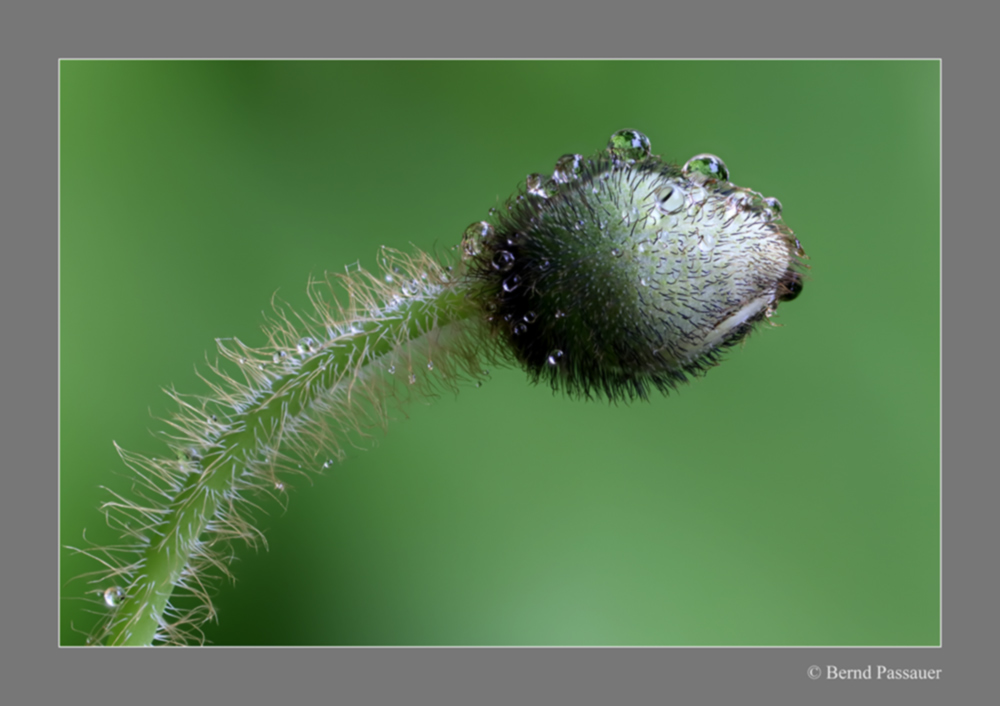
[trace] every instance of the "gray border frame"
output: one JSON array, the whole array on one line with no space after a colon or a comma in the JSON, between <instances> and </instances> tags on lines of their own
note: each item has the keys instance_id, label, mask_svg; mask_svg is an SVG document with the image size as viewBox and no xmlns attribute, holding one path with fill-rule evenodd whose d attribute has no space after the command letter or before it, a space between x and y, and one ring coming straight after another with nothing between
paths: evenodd
<instances>
[{"instance_id":1,"label":"gray border frame","mask_svg":"<svg viewBox=\"0 0 1000 706\"><path fill-rule=\"evenodd\" d=\"M996 584L986 572L993 570L995 461L973 442L989 432L985 390L976 373L991 369L978 359L990 349L968 345L991 317L970 310L970 302L984 301L965 289L990 285L984 244L996 240L988 226L976 228L976 203L989 202L989 158L980 158L993 112L984 104L990 59L989 23L953 8L920 11L919 27L909 6L866 5L863 13L851 13L840 3L817 18L752 3L729 11L716 5L629 10L618 3L602 15L503 5L477 14L459 2L392 8L327 6L317 11L200 5L185 12L175 2L144 11L120 1L51 7L47 2L5 11L3 46L15 48L3 64L5 184L0 200L9 231L1 252L4 318L15 325L5 347L5 406L17 411L4 426L7 474L3 505L5 555L18 563L7 575L4 625L14 625L19 661L5 670L5 689L16 702L84 698L114 703L184 699L256 702L307 698L354 703L434 702L727 703L753 695L772 703L940 703L967 689L976 694L995 693L989 682L996 652L985 616L992 613ZM943 143L967 158L942 162L942 176L962 187L943 191L943 280L942 333L963 343L943 348L943 465L949 482L943 493L943 647L915 649L676 648L606 649L186 649L154 652L138 650L59 650L54 620L38 630L58 605L56 548L57 444L51 443L57 424L57 241L57 78L59 57L167 57L258 56L323 57L427 56L430 47L436 56L605 56L665 56L694 58L707 52L728 58L762 56L943 57ZM805 671L811 664L861 668L868 664L943 669L941 682L811 681ZM782 24L793 18L805 20L821 37ZM469 22L464 29L447 25L458 18Z\"/></svg>"}]
</instances>

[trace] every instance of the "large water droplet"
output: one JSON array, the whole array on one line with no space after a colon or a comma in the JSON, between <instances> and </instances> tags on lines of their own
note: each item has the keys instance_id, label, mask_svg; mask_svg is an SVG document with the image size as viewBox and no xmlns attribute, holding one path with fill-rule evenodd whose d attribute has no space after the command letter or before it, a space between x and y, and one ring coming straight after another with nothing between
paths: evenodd
<instances>
[{"instance_id":1,"label":"large water droplet","mask_svg":"<svg viewBox=\"0 0 1000 706\"><path fill-rule=\"evenodd\" d=\"M666 214L678 213L684 207L686 199L686 195L683 190L673 185L669 185L658 190L656 194L656 208L660 211Z\"/></svg>"},{"instance_id":2,"label":"large water droplet","mask_svg":"<svg viewBox=\"0 0 1000 706\"><path fill-rule=\"evenodd\" d=\"M464 232L461 243L463 253L465 257L473 257L479 255L482 250L483 241L493 236L494 230L492 225L485 221L480 221L469 225Z\"/></svg>"},{"instance_id":3,"label":"large water droplet","mask_svg":"<svg viewBox=\"0 0 1000 706\"><path fill-rule=\"evenodd\" d=\"M547 360L547 364L551 366L555 366L559 364L564 355L563 350L556 349L548 356Z\"/></svg>"},{"instance_id":4,"label":"large water droplet","mask_svg":"<svg viewBox=\"0 0 1000 706\"><path fill-rule=\"evenodd\" d=\"M510 252L506 250L498 250L495 254L492 260L492 265L494 269L500 272L505 272L511 269L515 261L515 256Z\"/></svg>"},{"instance_id":5,"label":"large water droplet","mask_svg":"<svg viewBox=\"0 0 1000 706\"><path fill-rule=\"evenodd\" d=\"M614 133L610 139L607 148L612 155L618 159L632 161L643 159L651 154L651 144L649 138L639 131L626 129Z\"/></svg>"},{"instance_id":6,"label":"large water droplet","mask_svg":"<svg viewBox=\"0 0 1000 706\"><path fill-rule=\"evenodd\" d=\"M707 153L703 153L693 157L686 162L682 169L682 173L691 180L698 182L702 182L708 179L723 181L729 181L729 172L723 160L717 156Z\"/></svg>"},{"instance_id":7,"label":"large water droplet","mask_svg":"<svg viewBox=\"0 0 1000 706\"><path fill-rule=\"evenodd\" d=\"M104 590L102 595L104 602L109 608L113 608L119 606L124 596L124 590L117 586L113 586Z\"/></svg>"},{"instance_id":8,"label":"large water droplet","mask_svg":"<svg viewBox=\"0 0 1000 706\"><path fill-rule=\"evenodd\" d=\"M566 154L556 162L552 177L553 181L557 183L567 183L578 178L582 170L582 163L583 157L579 154Z\"/></svg>"},{"instance_id":9,"label":"large water droplet","mask_svg":"<svg viewBox=\"0 0 1000 706\"><path fill-rule=\"evenodd\" d=\"M517 273L506 278L502 283L502 287L505 292L512 292L517 289L521 282L521 277Z\"/></svg>"}]
</instances>

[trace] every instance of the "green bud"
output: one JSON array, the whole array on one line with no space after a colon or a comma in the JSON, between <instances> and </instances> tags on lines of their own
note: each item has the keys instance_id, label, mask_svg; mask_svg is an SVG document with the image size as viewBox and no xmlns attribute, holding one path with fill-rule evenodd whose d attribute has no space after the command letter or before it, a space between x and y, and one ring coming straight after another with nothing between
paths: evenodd
<instances>
[{"instance_id":1,"label":"green bud","mask_svg":"<svg viewBox=\"0 0 1000 706\"><path fill-rule=\"evenodd\" d=\"M560 159L552 179L531 174L528 188L511 198L492 223L475 224L475 243L464 250L485 318L510 352L536 380L546 379L556 388L588 396L602 393L610 399L647 396L650 386L664 391L719 362L719 351L743 339L756 324L770 317L780 302L794 299L802 290L802 250L793 234L780 220L781 202L729 183L727 166L715 155L699 154L681 168L649 155L649 140L635 131L621 131L613 136L607 150L589 159L570 154Z\"/></svg>"}]
</instances>

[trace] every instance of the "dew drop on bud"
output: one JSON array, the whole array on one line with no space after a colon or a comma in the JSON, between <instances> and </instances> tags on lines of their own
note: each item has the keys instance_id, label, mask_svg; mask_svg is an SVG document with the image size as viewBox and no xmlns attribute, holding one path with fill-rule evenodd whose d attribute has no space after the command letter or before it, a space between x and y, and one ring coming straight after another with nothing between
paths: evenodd
<instances>
[{"instance_id":1,"label":"dew drop on bud","mask_svg":"<svg viewBox=\"0 0 1000 706\"><path fill-rule=\"evenodd\" d=\"M552 177L552 180L557 183L567 183L579 178L582 168L582 163L583 157L579 154L567 154L562 157L556 162Z\"/></svg>"},{"instance_id":2,"label":"dew drop on bud","mask_svg":"<svg viewBox=\"0 0 1000 706\"><path fill-rule=\"evenodd\" d=\"M535 173L529 175L526 179L526 189L529 194L543 198L548 198L554 194L554 190L548 185L548 178L544 175Z\"/></svg>"},{"instance_id":3,"label":"dew drop on bud","mask_svg":"<svg viewBox=\"0 0 1000 706\"><path fill-rule=\"evenodd\" d=\"M468 258L477 256L481 253L483 241L489 238L493 235L494 230L492 225L485 221L481 221L472 224L467 227L463 235L461 244L464 256Z\"/></svg>"},{"instance_id":4,"label":"dew drop on bud","mask_svg":"<svg viewBox=\"0 0 1000 706\"><path fill-rule=\"evenodd\" d=\"M683 190L673 185L669 185L658 190L656 194L656 208L660 211L666 214L670 214L677 213L684 208L686 201L686 195Z\"/></svg>"},{"instance_id":5,"label":"dew drop on bud","mask_svg":"<svg viewBox=\"0 0 1000 706\"><path fill-rule=\"evenodd\" d=\"M498 250L494 256L492 261L492 265L494 269L500 272L505 272L511 269L515 260L515 256L510 252L506 250Z\"/></svg>"},{"instance_id":6,"label":"dew drop on bud","mask_svg":"<svg viewBox=\"0 0 1000 706\"><path fill-rule=\"evenodd\" d=\"M622 160L633 161L644 159L651 154L651 144L649 138L639 131L626 129L614 133L611 137L608 144L608 151L615 157Z\"/></svg>"},{"instance_id":7,"label":"dew drop on bud","mask_svg":"<svg viewBox=\"0 0 1000 706\"><path fill-rule=\"evenodd\" d=\"M692 181L701 182L711 179L722 181L729 181L728 169L722 159L715 155L707 153L703 153L693 157L686 162L682 169L682 173Z\"/></svg>"}]
</instances>

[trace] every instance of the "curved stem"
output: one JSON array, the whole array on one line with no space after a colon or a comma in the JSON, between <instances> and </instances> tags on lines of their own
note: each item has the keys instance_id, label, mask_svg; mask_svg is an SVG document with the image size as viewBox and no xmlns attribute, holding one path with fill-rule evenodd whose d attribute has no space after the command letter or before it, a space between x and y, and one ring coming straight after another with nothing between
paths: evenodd
<instances>
[{"instance_id":1,"label":"curved stem","mask_svg":"<svg viewBox=\"0 0 1000 706\"><path fill-rule=\"evenodd\" d=\"M475 308L466 295L466 289L460 282L424 287L419 296L401 298L359 316L355 306L355 321L345 321L349 333L332 336L301 359L283 363L275 374L260 375L202 456L187 467L189 472L175 488L177 492L158 514L159 521L142 530L150 539L139 560L133 565L132 580L108 625L104 642L109 645L147 645L164 638L165 616L175 587L184 581L185 572L193 572L192 562L200 558L218 564L222 561L209 554L218 538L212 535L213 525L227 525L234 498L247 486L247 478L261 468L261 458L277 459L280 448L296 442L293 438L333 399L350 401L356 386L387 369L390 361L408 354L417 340L440 337L450 326L458 336L460 324L474 314Z\"/></svg>"}]
</instances>

